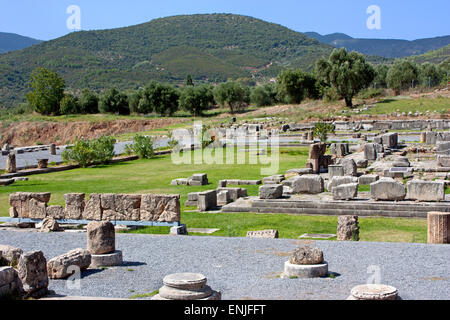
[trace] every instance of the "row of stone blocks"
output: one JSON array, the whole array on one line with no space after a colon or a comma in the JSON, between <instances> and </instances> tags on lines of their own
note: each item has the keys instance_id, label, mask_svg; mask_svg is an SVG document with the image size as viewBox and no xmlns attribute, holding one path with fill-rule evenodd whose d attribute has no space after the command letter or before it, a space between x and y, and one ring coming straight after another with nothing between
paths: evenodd
<instances>
[{"instance_id":1,"label":"row of stone blocks","mask_svg":"<svg viewBox=\"0 0 450 320\"><path fill-rule=\"evenodd\" d=\"M87 250L79 248L70 251L62 255L53 258L47 261L42 251L33 251L24 254L21 249L3 245L0 245L0 266L5 266L0 268L0 298L5 295L28 298L28 297L39 298L46 295L48 291L49 279L66 279L75 273L84 271L90 267L95 268L109 266L117 266L122 264L122 251L115 251L115 231L114 226L111 222L95 221L88 224L87 229Z\"/></svg>"},{"instance_id":2,"label":"row of stone blocks","mask_svg":"<svg viewBox=\"0 0 450 320\"><path fill-rule=\"evenodd\" d=\"M50 201L51 193L32 193L19 192L10 195L10 216L13 218L22 218L43 219L47 217L51 217L55 219L78 220L86 220L131 221L180 222L180 195L135 194L91 194L89 200L85 202L85 194L81 193L65 194L65 208L61 206L48 206L48 202Z\"/></svg>"},{"instance_id":3,"label":"row of stone blocks","mask_svg":"<svg viewBox=\"0 0 450 320\"><path fill-rule=\"evenodd\" d=\"M188 193L188 199L185 204L185 206L197 206L199 211L204 212L204 211L213 210L218 206L223 206L235 201L240 198L247 197L247 190L244 188L230 188L220 187L215 190L212 190L201 192Z\"/></svg>"},{"instance_id":4,"label":"row of stone blocks","mask_svg":"<svg viewBox=\"0 0 450 320\"><path fill-rule=\"evenodd\" d=\"M441 201L445 200L445 181L431 181L413 180L408 182L406 187L403 183L398 182L391 178L383 178L379 179L371 176L366 176L360 181L365 183L375 181L370 183L371 191L371 198L375 200L399 201L407 199L412 200L428 202ZM281 184L272 184L261 186L259 190L260 199L280 199L283 195L283 187L290 187L292 194L318 194L324 192L324 179L318 175L302 175L285 181ZM334 200L348 200L356 198L360 180L353 176L334 176L330 181L327 187L328 191L333 193Z\"/></svg>"},{"instance_id":5,"label":"row of stone blocks","mask_svg":"<svg viewBox=\"0 0 450 320\"><path fill-rule=\"evenodd\" d=\"M184 178L176 179L172 181L171 185L180 185L195 186L199 186L208 185L208 181L207 174L202 173L200 174L195 174L193 175L189 178Z\"/></svg>"}]
</instances>

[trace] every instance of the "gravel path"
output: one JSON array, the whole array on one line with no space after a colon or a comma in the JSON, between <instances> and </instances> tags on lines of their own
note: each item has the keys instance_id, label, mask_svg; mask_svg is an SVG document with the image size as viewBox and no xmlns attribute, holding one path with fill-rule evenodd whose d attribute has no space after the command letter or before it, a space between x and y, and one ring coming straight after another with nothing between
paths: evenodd
<instances>
[{"instance_id":1,"label":"gravel path","mask_svg":"<svg viewBox=\"0 0 450 320\"><path fill-rule=\"evenodd\" d=\"M89 270L83 274L80 290L67 289L65 280L51 280L49 288L61 295L127 298L135 294L151 293L161 287L163 277L168 274L180 272L194 272L203 273L208 279L208 284L214 289L222 292L224 300L251 299L289 300L346 299L354 286L365 283L372 274L368 273L368 267L373 265L381 270L381 282L396 287L402 299L450 299L450 246L417 244L320 241L308 242L323 249L325 259L329 264L329 271L336 274L336 278L300 279L282 279L277 276L283 271L284 262L288 260L289 253L306 241L279 239L274 240L239 238L167 236L118 234L116 241L116 248L123 251L125 265L104 270ZM73 249L86 247L86 233L41 233L0 230L0 243L20 247L25 251L42 250L48 259Z\"/></svg>"}]
</instances>

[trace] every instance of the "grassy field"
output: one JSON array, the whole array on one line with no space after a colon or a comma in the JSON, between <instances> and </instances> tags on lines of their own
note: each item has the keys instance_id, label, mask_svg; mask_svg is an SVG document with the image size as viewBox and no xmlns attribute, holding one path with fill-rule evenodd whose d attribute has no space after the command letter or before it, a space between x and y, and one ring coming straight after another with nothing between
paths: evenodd
<instances>
[{"instance_id":1,"label":"grassy field","mask_svg":"<svg viewBox=\"0 0 450 320\"><path fill-rule=\"evenodd\" d=\"M51 204L64 205L63 194L77 192L88 193L150 193L181 194L182 222L190 228L220 228L213 236L244 237L249 230L279 229L280 237L294 239L305 233L336 233L337 217L323 216L304 216L281 214L257 214L245 213L227 214L223 213L213 214L203 214L192 211L196 208L186 208L184 204L188 193L206 190L215 189L220 179L261 179L261 168L269 165L245 164L224 165L210 164L193 165L189 164L176 165L172 163L170 156L161 156L154 159L120 163L115 164L42 175L31 176L29 181L16 183L0 189L0 216L7 216L9 207L9 194L16 192L52 192ZM419 219L379 218L360 218L361 236L362 241L426 242L426 221ZM308 155L308 148L280 149L279 173L285 173L287 169L305 167ZM210 184L202 187L170 186L172 179L187 177L200 172L207 173ZM133 233L158 233L167 234L170 229L162 227L142 228ZM258 186L247 186L248 195L258 195Z\"/></svg>"},{"instance_id":2,"label":"grassy field","mask_svg":"<svg viewBox=\"0 0 450 320\"><path fill-rule=\"evenodd\" d=\"M432 98L424 97L416 99L412 99L408 97L387 97L372 108L367 111L360 113L363 114L379 115L382 114L391 114L394 112L401 113L405 112L407 114L410 112L414 113L419 112L425 114L428 110L431 115L435 111L439 114L444 114L449 112L450 108L450 98L446 97L442 97Z\"/></svg>"}]
</instances>

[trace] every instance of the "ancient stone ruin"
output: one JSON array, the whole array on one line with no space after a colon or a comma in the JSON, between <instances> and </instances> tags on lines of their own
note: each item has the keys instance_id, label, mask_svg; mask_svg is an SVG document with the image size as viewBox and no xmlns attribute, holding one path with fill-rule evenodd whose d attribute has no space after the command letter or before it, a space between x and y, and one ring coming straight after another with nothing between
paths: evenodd
<instances>
[{"instance_id":1,"label":"ancient stone ruin","mask_svg":"<svg viewBox=\"0 0 450 320\"><path fill-rule=\"evenodd\" d=\"M428 212L428 244L450 244L450 213L438 212Z\"/></svg>"},{"instance_id":2,"label":"ancient stone ruin","mask_svg":"<svg viewBox=\"0 0 450 320\"><path fill-rule=\"evenodd\" d=\"M115 231L114 226L111 222L101 221L93 221L88 224L87 229L87 248L91 256L91 267L117 266L122 264L123 260L121 251L116 250L115 245Z\"/></svg>"},{"instance_id":3,"label":"ancient stone ruin","mask_svg":"<svg viewBox=\"0 0 450 320\"><path fill-rule=\"evenodd\" d=\"M350 216L346 215L348 216L338 216L337 239L339 241L359 241L359 231L358 216Z\"/></svg>"},{"instance_id":4,"label":"ancient stone ruin","mask_svg":"<svg viewBox=\"0 0 450 320\"><path fill-rule=\"evenodd\" d=\"M202 173L200 174L195 174L193 175L189 178L184 178L176 179L172 181L171 185L178 185L197 186L201 186L208 185L208 181L207 174Z\"/></svg>"},{"instance_id":5,"label":"ancient stone ruin","mask_svg":"<svg viewBox=\"0 0 450 320\"><path fill-rule=\"evenodd\" d=\"M81 271L88 269L91 264L91 254L86 250L80 248L72 250L67 253L53 258L47 262L47 271L49 278L54 279L65 279L71 276L76 272Z\"/></svg>"},{"instance_id":6,"label":"ancient stone ruin","mask_svg":"<svg viewBox=\"0 0 450 320\"><path fill-rule=\"evenodd\" d=\"M308 278L323 277L328 275L328 264L324 261L322 249L305 246L296 249L288 261L286 261L283 272L282 277L295 278Z\"/></svg>"},{"instance_id":7,"label":"ancient stone ruin","mask_svg":"<svg viewBox=\"0 0 450 320\"><path fill-rule=\"evenodd\" d=\"M277 239L279 238L279 234L278 230L272 229L270 230L251 231L248 231L246 237L249 238L262 238L273 239Z\"/></svg>"},{"instance_id":8,"label":"ancient stone ruin","mask_svg":"<svg viewBox=\"0 0 450 320\"><path fill-rule=\"evenodd\" d=\"M47 217L51 217L55 219L76 220L137 221L170 222L180 222L180 195L135 194L91 194L88 201L85 200L85 194L68 194L64 195L66 204L64 209L60 206L47 206L51 196L51 193L32 193L19 192L10 195L10 216L13 218L20 218L43 219Z\"/></svg>"},{"instance_id":9,"label":"ancient stone ruin","mask_svg":"<svg viewBox=\"0 0 450 320\"><path fill-rule=\"evenodd\" d=\"M398 290L394 287L381 284L367 284L365 285L361 285L354 287L351 291L351 295L346 300L374 300L378 301L383 300L398 300Z\"/></svg>"},{"instance_id":10,"label":"ancient stone ruin","mask_svg":"<svg viewBox=\"0 0 450 320\"><path fill-rule=\"evenodd\" d=\"M159 293L152 298L152 300L181 300L185 301L190 300L221 300L221 292L214 291L211 287L207 286L207 278L201 274L189 273L180 273L166 276L163 280L163 287L159 288Z\"/></svg>"}]
</instances>

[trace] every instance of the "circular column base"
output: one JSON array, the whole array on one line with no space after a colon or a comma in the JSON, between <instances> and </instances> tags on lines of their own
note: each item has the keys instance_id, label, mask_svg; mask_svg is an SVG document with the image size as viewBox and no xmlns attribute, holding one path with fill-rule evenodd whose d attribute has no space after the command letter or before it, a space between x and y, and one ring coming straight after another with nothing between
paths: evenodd
<instances>
[{"instance_id":1,"label":"circular column base","mask_svg":"<svg viewBox=\"0 0 450 320\"><path fill-rule=\"evenodd\" d=\"M322 264L312 265L295 265L288 262L290 261L286 261L284 271L282 277L287 278L293 277L302 278L310 278L323 277L328 275L328 265L326 262Z\"/></svg>"},{"instance_id":2,"label":"circular column base","mask_svg":"<svg viewBox=\"0 0 450 320\"><path fill-rule=\"evenodd\" d=\"M97 255L92 254L91 257L91 262L90 266L91 268L102 267L114 266L118 266L122 265L123 262L122 251L116 251L114 252L109 254Z\"/></svg>"}]
</instances>

